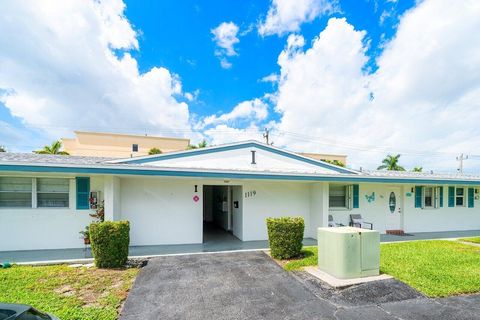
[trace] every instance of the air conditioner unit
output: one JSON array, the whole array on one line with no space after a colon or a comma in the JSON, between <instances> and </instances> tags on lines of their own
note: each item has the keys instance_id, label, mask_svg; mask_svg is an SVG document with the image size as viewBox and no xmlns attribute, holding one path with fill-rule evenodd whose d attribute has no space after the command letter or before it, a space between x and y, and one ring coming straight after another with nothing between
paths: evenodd
<instances>
[{"instance_id":1,"label":"air conditioner unit","mask_svg":"<svg viewBox=\"0 0 480 320\"><path fill-rule=\"evenodd\" d=\"M380 236L378 231L349 227L340 227L336 228L318 228L318 265L319 269L339 279L345 279L375 276L379 275L380 255Z\"/></svg>"}]
</instances>

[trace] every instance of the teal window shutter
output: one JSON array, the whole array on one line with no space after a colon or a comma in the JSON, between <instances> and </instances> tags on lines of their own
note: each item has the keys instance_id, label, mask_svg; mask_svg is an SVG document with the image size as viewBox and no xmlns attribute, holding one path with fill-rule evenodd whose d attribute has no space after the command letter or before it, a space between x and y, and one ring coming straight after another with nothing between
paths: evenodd
<instances>
[{"instance_id":1,"label":"teal window shutter","mask_svg":"<svg viewBox=\"0 0 480 320\"><path fill-rule=\"evenodd\" d=\"M451 186L449 186L448 189L448 207L454 207L455 205L455 187Z\"/></svg>"},{"instance_id":2,"label":"teal window shutter","mask_svg":"<svg viewBox=\"0 0 480 320\"><path fill-rule=\"evenodd\" d=\"M443 194L444 190L443 186L440 186L439 189L439 206L442 207L443 207L443 196L444 196Z\"/></svg>"},{"instance_id":3,"label":"teal window shutter","mask_svg":"<svg viewBox=\"0 0 480 320\"><path fill-rule=\"evenodd\" d=\"M473 208L474 206L474 188L468 188L468 208Z\"/></svg>"},{"instance_id":4,"label":"teal window shutter","mask_svg":"<svg viewBox=\"0 0 480 320\"><path fill-rule=\"evenodd\" d=\"M355 184L357 185L353 185L353 208L359 208L359 185Z\"/></svg>"},{"instance_id":5,"label":"teal window shutter","mask_svg":"<svg viewBox=\"0 0 480 320\"><path fill-rule=\"evenodd\" d=\"M422 206L422 186L415 186L415 208L421 208Z\"/></svg>"},{"instance_id":6,"label":"teal window shutter","mask_svg":"<svg viewBox=\"0 0 480 320\"><path fill-rule=\"evenodd\" d=\"M83 210L88 209L90 208L89 204L90 182L90 178L88 177L77 177L76 180L76 206L77 210Z\"/></svg>"}]
</instances>

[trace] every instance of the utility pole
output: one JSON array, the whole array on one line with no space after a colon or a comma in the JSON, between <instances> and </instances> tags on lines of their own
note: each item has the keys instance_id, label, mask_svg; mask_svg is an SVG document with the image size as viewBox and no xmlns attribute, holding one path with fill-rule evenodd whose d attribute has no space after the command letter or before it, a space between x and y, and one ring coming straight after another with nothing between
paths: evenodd
<instances>
[{"instance_id":1,"label":"utility pole","mask_svg":"<svg viewBox=\"0 0 480 320\"><path fill-rule=\"evenodd\" d=\"M460 172L458 173L463 173L463 162L464 160L468 160L468 155L464 156L463 152L462 154L459 155L461 156L456 157L456 160L459 161L459 168L457 170Z\"/></svg>"},{"instance_id":2,"label":"utility pole","mask_svg":"<svg viewBox=\"0 0 480 320\"><path fill-rule=\"evenodd\" d=\"M269 129L265 128L264 131L265 131L263 135L263 137L266 141L266 144L269 145L273 145L273 142L270 143L269 140Z\"/></svg>"}]
</instances>

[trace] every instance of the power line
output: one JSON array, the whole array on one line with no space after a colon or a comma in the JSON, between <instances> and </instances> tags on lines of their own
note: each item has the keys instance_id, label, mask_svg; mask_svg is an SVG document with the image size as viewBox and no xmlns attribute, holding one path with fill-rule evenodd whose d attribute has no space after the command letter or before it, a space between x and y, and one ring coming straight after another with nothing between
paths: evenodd
<instances>
[{"instance_id":1,"label":"power line","mask_svg":"<svg viewBox=\"0 0 480 320\"><path fill-rule=\"evenodd\" d=\"M270 134L279 137L287 137L295 140L314 143L336 147L342 149L349 149L366 152L385 153L391 153L393 152L403 154L418 156L443 157L452 157L458 154L448 152L436 151L422 151L409 149L401 149L391 146L382 146L354 145L350 143L337 140L330 140L323 137L316 137L309 135L302 134L285 131L277 130L278 134L272 133ZM480 159L480 155L474 155L474 157Z\"/></svg>"},{"instance_id":2,"label":"power line","mask_svg":"<svg viewBox=\"0 0 480 320\"><path fill-rule=\"evenodd\" d=\"M260 130L253 128L241 129L246 133L250 133L257 134L265 139L268 144L271 144L271 136L284 137L294 140L306 142L333 147L345 150L353 150L372 153L390 153L394 152L406 155L436 157L453 157L458 154L448 152L436 151L430 151L407 149L401 149L391 146L367 145L352 144L351 142L344 141L337 139L334 140L323 137L319 137L305 134L281 130L270 130L266 128L263 134ZM138 127L111 127L105 128L97 126L83 126L76 124L72 125L66 124L61 125L35 124L25 124L24 127L38 129L64 129L80 131L87 129L93 129L96 131L104 131L101 129L106 129L106 132L118 131L131 132L139 132L151 134L147 132L148 129L155 134L169 134L176 135L181 134L185 135L202 133L198 130L186 129L159 129L154 125ZM238 132L233 132L230 130L215 130L215 133L226 134L238 134ZM39 146L34 146L10 144L10 146L26 148L35 148ZM480 160L480 155L470 155L471 159ZM12 127L7 124L0 123L0 127Z\"/></svg>"}]
</instances>

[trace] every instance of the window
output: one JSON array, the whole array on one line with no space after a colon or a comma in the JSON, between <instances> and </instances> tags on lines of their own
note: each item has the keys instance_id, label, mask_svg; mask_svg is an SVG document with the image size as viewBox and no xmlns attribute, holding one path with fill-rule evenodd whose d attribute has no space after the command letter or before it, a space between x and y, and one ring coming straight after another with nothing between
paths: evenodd
<instances>
[{"instance_id":1,"label":"window","mask_svg":"<svg viewBox=\"0 0 480 320\"><path fill-rule=\"evenodd\" d=\"M432 187L424 187L424 200L423 198L424 204L424 208L432 208L436 207L434 201L434 188Z\"/></svg>"},{"instance_id":2,"label":"window","mask_svg":"<svg viewBox=\"0 0 480 320\"><path fill-rule=\"evenodd\" d=\"M329 207L335 209L349 209L351 208L350 203L350 186L340 185L330 185L329 188Z\"/></svg>"},{"instance_id":3,"label":"window","mask_svg":"<svg viewBox=\"0 0 480 320\"><path fill-rule=\"evenodd\" d=\"M415 207L425 209L434 209L443 207L443 187L425 186L415 186Z\"/></svg>"},{"instance_id":4,"label":"window","mask_svg":"<svg viewBox=\"0 0 480 320\"><path fill-rule=\"evenodd\" d=\"M41 208L46 207L57 207L64 208L69 207L69 179L45 178L37 178L37 207Z\"/></svg>"},{"instance_id":5,"label":"window","mask_svg":"<svg viewBox=\"0 0 480 320\"><path fill-rule=\"evenodd\" d=\"M32 208L32 178L16 177L0 177L0 208Z\"/></svg>"},{"instance_id":6,"label":"window","mask_svg":"<svg viewBox=\"0 0 480 320\"><path fill-rule=\"evenodd\" d=\"M69 179L63 178L42 178L20 177L0 177L0 208L69 208Z\"/></svg>"},{"instance_id":7,"label":"window","mask_svg":"<svg viewBox=\"0 0 480 320\"><path fill-rule=\"evenodd\" d=\"M132 144L132 151L134 152L138 152L138 144Z\"/></svg>"},{"instance_id":8,"label":"window","mask_svg":"<svg viewBox=\"0 0 480 320\"><path fill-rule=\"evenodd\" d=\"M458 206L465 206L465 188L459 188L457 187L455 191L455 205Z\"/></svg>"}]
</instances>

